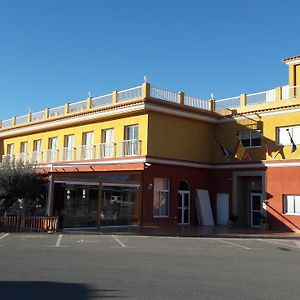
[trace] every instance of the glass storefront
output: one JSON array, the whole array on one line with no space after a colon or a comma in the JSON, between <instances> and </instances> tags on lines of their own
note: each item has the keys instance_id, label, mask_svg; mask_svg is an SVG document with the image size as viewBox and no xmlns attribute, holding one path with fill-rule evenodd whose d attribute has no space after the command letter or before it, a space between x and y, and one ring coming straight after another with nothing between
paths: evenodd
<instances>
[{"instance_id":1,"label":"glass storefront","mask_svg":"<svg viewBox=\"0 0 300 300\"><path fill-rule=\"evenodd\" d=\"M107 226L126 225L137 224L139 220L139 185L131 184L123 184L105 183L101 185L83 184L73 184L65 182L66 183L55 183L54 194L54 201L53 214L60 216L61 223L61 227L86 227Z\"/></svg>"}]
</instances>

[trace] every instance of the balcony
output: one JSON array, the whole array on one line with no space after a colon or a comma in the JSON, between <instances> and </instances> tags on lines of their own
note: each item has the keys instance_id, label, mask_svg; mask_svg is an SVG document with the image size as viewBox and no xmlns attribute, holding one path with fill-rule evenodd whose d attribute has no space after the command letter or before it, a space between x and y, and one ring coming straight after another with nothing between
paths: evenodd
<instances>
[{"instance_id":1,"label":"balcony","mask_svg":"<svg viewBox=\"0 0 300 300\"><path fill-rule=\"evenodd\" d=\"M122 157L135 156L141 155L141 148L142 142L139 140L125 140L117 144L113 143L101 143L96 145L86 146L86 145L75 148L67 148L67 147L60 149L50 149L43 152L41 151L35 151L31 153L18 153L14 155L10 154L2 155L2 161L6 159L18 161L20 160L25 163L35 164L44 164L53 163L61 161L69 162L79 160L89 160L96 159L96 160L108 158Z\"/></svg>"}]
</instances>

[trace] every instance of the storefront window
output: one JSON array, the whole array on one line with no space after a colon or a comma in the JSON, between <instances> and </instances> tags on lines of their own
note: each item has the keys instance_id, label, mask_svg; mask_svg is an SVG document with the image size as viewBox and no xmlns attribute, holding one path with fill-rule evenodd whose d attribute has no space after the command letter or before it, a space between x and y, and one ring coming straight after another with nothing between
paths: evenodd
<instances>
[{"instance_id":1,"label":"storefront window","mask_svg":"<svg viewBox=\"0 0 300 300\"><path fill-rule=\"evenodd\" d=\"M154 194L153 207L153 211L154 217L168 217L169 215L169 179L161 178L155 178L154 181Z\"/></svg>"}]
</instances>

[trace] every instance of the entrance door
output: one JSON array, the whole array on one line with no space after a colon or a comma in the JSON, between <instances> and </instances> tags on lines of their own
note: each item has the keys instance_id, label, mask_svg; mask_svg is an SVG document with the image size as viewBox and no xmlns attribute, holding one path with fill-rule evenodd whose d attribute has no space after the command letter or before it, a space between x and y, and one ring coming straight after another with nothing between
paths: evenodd
<instances>
[{"instance_id":1,"label":"entrance door","mask_svg":"<svg viewBox=\"0 0 300 300\"><path fill-rule=\"evenodd\" d=\"M262 203L261 205L262 199L262 195L259 193L252 193L250 198L250 203L251 223L251 227L258 228L260 227L260 222L262 210Z\"/></svg>"},{"instance_id":2,"label":"entrance door","mask_svg":"<svg viewBox=\"0 0 300 300\"><path fill-rule=\"evenodd\" d=\"M229 217L229 195L226 193L218 193L217 196L217 224L220 225L227 225Z\"/></svg>"},{"instance_id":3,"label":"entrance door","mask_svg":"<svg viewBox=\"0 0 300 300\"><path fill-rule=\"evenodd\" d=\"M182 224L182 225L186 224L190 224L190 192L188 191L178 191L178 224Z\"/></svg>"}]
</instances>

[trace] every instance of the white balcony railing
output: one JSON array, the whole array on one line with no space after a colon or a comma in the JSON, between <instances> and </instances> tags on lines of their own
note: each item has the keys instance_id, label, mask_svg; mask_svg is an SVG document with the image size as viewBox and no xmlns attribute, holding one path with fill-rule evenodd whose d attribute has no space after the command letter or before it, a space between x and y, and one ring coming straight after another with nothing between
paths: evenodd
<instances>
[{"instance_id":1,"label":"white balcony railing","mask_svg":"<svg viewBox=\"0 0 300 300\"><path fill-rule=\"evenodd\" d=\"M232 108L239 107L240 105L240 96L236 96L236 97L225 98L223 99L215 100L215 110L225 109L228 108Z\"/></svg>"},{"instance_id":2,"label":"white balcony railing","mask_svg":"<svg viewBox=\"0 0 300 300\"><path fill-rule=\"evenodd\" d=\"M58 159L59 150L55 149L50 149L43 153L46 155L44 156L43 161L45 163L55 162L59 160Z\"/></svg>"},{"instance_id":3,"label":"white balcony railing","mask_svg":"<svg viewBox=\"0 0 300 300\"><path fill-rule=\"evenodd\" d=\"M300 96L300 86L291 86L287 85L282 87L282 100L286 100L298 97Z\"/></svg>"},{"instance_id":4,"label":"white balcony railing","mask_svg":"<svg viewBox=\"0 0 300 300\"><path fill-rule=\"evenodd\" d=\"M2 155L2 161L9 160L7 161L11 161L15 160L15 155L13 154L4 154L6 155Z\"/></svg>"},{"instance_id":5,"label":"white balcony railing","mask_svg":"<svg viewBox=\"0 0 300 300\"><path fill-rule=\"evenodd\" d=\"M92 159L96 156L94 156L95 153L94 148L96 148L92 145L87 145L89 146L82 146L77 148L78 151L77 154L78 159L85 160Z\"/></svg>"},{"instance_id":6,"label":"white balcony railing","mask_svg":"<svg viewBox=\"0 0 300 300\"><path fill-rule=\"evenodd\" d=\"M35 112L31 114L31 120L32 122L44 119L45 117L45 112L43 111L39 111L41 112Z\"/></svg>"},{"instance_id":7,"label":"white balcony railing","mask_svg":"<svg viewBox=\"0 0 300 300\"><path fill-rule=\"evenodd\" d=\"M1 123L1 127L3 128L7 128L12 126L12 119L6 119L8 120L3 120Z\"/></svg>"},{"instance_id":8,"label":"white balcony railing","mask_svg":"<svg viewBox=\"0 0 300 300\"><path fill-rule=\"evenodd\" d=\"M185 95L184 98L184 105L189 106L206 110L209 110L209 101L201 99L196 97L188 96Z\"/></svg>"},{"instance_id":9,"label":"white balcony railing","mask_svg":"<svg viewBox=\"0 0 300 300\"><path fill-rule=\"evenodd\" d=\"M272 90L251 94L247 94L246 97L246 105L249 105L262 103L269 102L273 102L276 100L275 97L275 89L272 89Z\"/></svg>"},{"instance_id":10,"label":"white balcony railing","mask_svg":"<svg viewBox=\"0 0 300 300\"><path fill-rule=\"evenodd\" d=\"M40 151L35 151L31 153L30 163L31 162L33 164L39 164L43 162L42 152Z\"/></svg>"},{"instance_id":11,"label":"white balcony railing","mask_svg":"<svg viewBox=\"0 0 300 300\"><path fill-rule=\"evenodd\" d=\"M139 98L143 97L142 96L142 86L137 86L139 87L136 87L129 89L118 92L117 95L118 102L126 101L129 100Z\"/></svg>"},{"instance_id":12,"label":"white balcony railing","mask_svg":"<svg viewBox=\"0 0 300 300\"><path fill-rule=\"evenodd\" d=\"M64 106L58 106L60 107L51 108L49 109L48 114L49 118L52 118L64 115Z\"/></svg>"},{"instance_id":13,"label":"white balcony railing","mask_svg":"<svg viewBox=\"0 0 300 300\"><path fill-rule=\"evenodd\" d=\"M110 158L115 156L115 144L113 143L101 143L96 146L96 158Z\"/></svg>"},{"instance_id":14,"label":"white balcony railing","mask_svg":"<svg viewBox=\"0 0 300 300\"><path fill-rule=\"evenodd\" d=\"M69 104L69 113L72 113L84 110L88 109L87 108L87 101L85 100L83 101L72 103Z\"/></svg>"},{"instance_id":15,"label":"white balcony railing","mask_svg":"<svg viewBox=\"0 0 300 300\"><path fill-rule=\"evenodd\" d=\"M102 107L102 106L111 105L112 103L112 94L108 94L103 96L97 97L95 97L91 99L91 108Z\"/></svg>"},{"instance_id":16,"label":"white balcony railing","mask_svg":"<svg viewBox=\"0 0 300 300\"><path fill-rule=\"evenodd\" d=\"M15 122L16 125L20 125L28 123L28 115L26 115L22 116L16 117Z\"/></svg>"},{"instance_id":17,"label":"white balcony railing","mask_svg":"<svg viewBox=\"0 0 300 300\"><path fill-rule=\"evenodd\" d=\"M150 97L159 99L174 103L178 103L178 95L180 95L176 92L171 91L164 89L150 86Z\"/></svg>"},{"instance_id":18,"label":"white balcony railing","mask_svg":"<svg viewBox=\"0 0 300 300\"><path fill-rule=\"evenodd\" d=\"M66 148L62 148L61 154L62 152L62 158L61 156L62 161L72 161L76 159L75 154L75 148L71 148L65 147Z\"/></svg>"},{"instance_id":19,"label":"white balcony railing","mask_svg":"<svg viewBox=\"0 0 300 300\"><path fill-rule=\"evenodd\" d=\"M119 143L119 156L131 156L140 155L140 147L141 141L134 139L136 140L126 140Z\"/></svg>"},{"instance_id":20,"label":"white balcony railing","mask_svg":"<svg viewBox=\"0 0 300 300\"><path fill-rule=\"evenodd\" d=\"M30 157L29 153L23 152L15 156L17 162L18 161L22 161L24 163L30 162Z\"/></svg>"}]
</instances>

